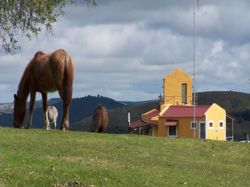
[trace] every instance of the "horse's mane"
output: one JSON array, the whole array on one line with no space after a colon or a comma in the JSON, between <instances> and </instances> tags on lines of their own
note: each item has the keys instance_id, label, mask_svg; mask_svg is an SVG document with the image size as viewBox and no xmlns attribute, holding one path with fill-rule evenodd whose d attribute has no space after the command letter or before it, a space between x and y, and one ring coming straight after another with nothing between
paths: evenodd
<instances>
[{"instance_id":1,"label":"horse's mane","mask_svg":"<svg viewBox=\"0 0 250 187\"><path fill-rule=\"evenodd\" d=\"M36 52L32 60L34 60L44 55L45 55L45 53L41 51L37 51L39 52Z\"/></svg>"}]
</instances>

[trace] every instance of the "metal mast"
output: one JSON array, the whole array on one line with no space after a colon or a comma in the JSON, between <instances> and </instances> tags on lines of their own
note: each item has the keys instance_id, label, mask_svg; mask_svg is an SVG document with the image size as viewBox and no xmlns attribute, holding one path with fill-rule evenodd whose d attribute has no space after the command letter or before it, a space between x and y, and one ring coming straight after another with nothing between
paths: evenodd
<instances>
[{"instance_id":1,"label":"metal mast","mask_svg":"<svg viewBox=\"0 0 250 187\"><path fill-rule=\"evenodd\" d=\"M196 69L195 65L196 57L195 59L196 54L195 51L196 53L196 19L195 15L196 17L195 6L195 1L197 0L193 0L193 86L192 84L193 90L193 123L195 123L196 124L193 129L193 138L195 138L195 132L197 127L196 118L196 98L195 81L195 67ZM198 3L198 0L197 1Z\"/></svg>"}]
</instances>

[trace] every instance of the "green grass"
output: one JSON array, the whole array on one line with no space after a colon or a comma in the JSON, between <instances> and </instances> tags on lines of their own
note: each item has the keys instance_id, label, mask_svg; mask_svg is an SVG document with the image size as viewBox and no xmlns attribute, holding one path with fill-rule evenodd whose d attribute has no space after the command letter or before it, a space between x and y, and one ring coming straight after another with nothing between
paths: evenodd
<instances>
[{"instance_id":1,"label":"green grass","mask_svg":"<svg viewBox=\"0 0 250 187\"><path fill-rule=\"evenodd\" d=\"M150 186L154 187L165 186L250 186L250 144L246 144L233 142L202 141L189 139L173 139L150 137L146 136L102 134L79 132L49 131L34 129L30 130L24 129L0 128L0 186L110 186L119 187L117 186L133 187Z\"/></svg>"}]
</instances>

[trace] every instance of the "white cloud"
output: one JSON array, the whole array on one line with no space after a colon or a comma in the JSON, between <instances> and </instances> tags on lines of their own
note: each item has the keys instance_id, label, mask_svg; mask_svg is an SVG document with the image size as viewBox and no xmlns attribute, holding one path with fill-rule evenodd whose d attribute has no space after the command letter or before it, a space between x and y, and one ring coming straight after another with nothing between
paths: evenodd
<instances>
[{"instance_id":1,"label":"white cloud","mask_svg":"<svg viewBox=\"0 0 250 187\"><path fill-rule=\"evenodd\" d=\"M213 49L212 47L211 54L212 56L216 56L218 54L223 52L223 41L216 41L214 44Z\"/></svg>"},{"instance_id":2,"label":"white cloud","mask_svg":"<svg viewBox=\"0 0 250 187\"><path fill-rule=\"evenodd\" d=\"M23 71L26 65L38 50L50 52L58 48L65 48L74 60L75 70L74 97L99 94L121 100L136 100L155 99L162 91L162 78L178 66L188 73L192 75L192 49L192 40L193 16L192 1L153 0L142 0L124 1L108 0L99 2L98 6L94 8L89 8L81 6L67 6L65 16L54 26L53 35L42 33L31 41L20 39L22 50L15 56L1 54L0 61L0 102L12 101L12 95L16 90ZM249 36L250 28L248 21L250 17L249 9L250 3L246 0L239 1L229 0L218 1L214 0L200 0L200 7L196 11L196 26L197 32L196 55L196 91L217 90L232 90L249 92L248 83L248 74L250 66L250 56L248 52L250 48ZM51 97L58 96L58 94L52 94Z\"/></svg>"}]
</instances>

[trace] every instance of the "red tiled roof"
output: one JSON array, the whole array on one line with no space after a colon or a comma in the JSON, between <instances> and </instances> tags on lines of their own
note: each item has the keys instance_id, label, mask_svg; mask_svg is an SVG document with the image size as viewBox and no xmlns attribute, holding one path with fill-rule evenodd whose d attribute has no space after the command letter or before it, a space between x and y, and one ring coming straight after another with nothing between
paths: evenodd
<instances>
[{"instance_id":1,"label":"red tiled roof","mask_svg":"<svg viewBox=\"0 0 250 187\"><path fill-rule=\"evenodd\" d=\"M163 117L193 117L194 115L194 106L181 106L173 105L175 106L171 106L160 116ZM196 117L203 117L208 109L210 108L210 105L196 105L195 108L195 113Z\"/></svg>"},{"instance_id":2,"label":"red tiled roof","mask_svg":"<svg viewBox=\"0 0 250 187\"><path fill-rule=\"evenodd\" d=\"M153 122L151 123L146 123L140 119L132 122L131 122L129 127L133 129L136 128L149 125L152 126L156 125L158 124Z\"/></svg>"},{"instance_id":3,"label":"red tiled roof","mask_svg":"<svg viewBox=\"0 0 250 187\"><path fill-rule=\"evenodd\" d=\"M159 111L156 109L154 109L148 113L142 116L148 119L152 119L151 118L156 116L159 115Z\"/></svg>"},{"instance_id":4,"label":"red tiled roof","mask_svg":"<svg viewBox=\"0 0 250 187\"><path fill-rule=\"evenodd\" d=\"M131 122L129 127L132 128L138 128L138 127L143 125L145 123L141 120L137 120L132 122Z\"/></svg>"}]
</instances>

